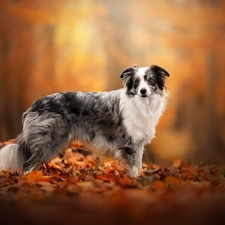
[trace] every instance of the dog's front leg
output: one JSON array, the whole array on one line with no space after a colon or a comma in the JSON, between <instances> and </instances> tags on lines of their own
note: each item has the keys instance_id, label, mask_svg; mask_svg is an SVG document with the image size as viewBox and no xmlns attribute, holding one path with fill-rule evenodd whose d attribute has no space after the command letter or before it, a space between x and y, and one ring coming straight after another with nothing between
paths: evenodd
<instances>
[{"instance_id":1,"label":"dog's front leg","mask_svg":"<svg viewBox=\"0 0 225 225\"><path fill-rule=\"evenodd\" d=\"M137 177L139 173L139 170L142 166L142 158L143 150L139 148L138 147L136 151L136 148L130 147L123 147L122 150L122 160L125 161L128 167L129 171L129 176L132 177ZM120 157L121 159L121 154Z\"/></svg>"},{"instance_id":2,"label":"dog's front leg","mask_svg":"<svg viewBox=\"0 0 225 225\"><path fill-rule=\"evenodd\" d=\"M139 146L137 149L137 151L135 155L135 160L136 158L135 162L136 160L136 164L138 168L139 174L141 172L142 168L142 163L144 150L144 146Z\"/></svg>"},{"instance_id":3,"label":"dog's front leg","mask_svg":"<svg viewBox=\"0 0 225 225\"><path fill-rule=\"evenodd\" d=\"M140 146L135 149L137 149L134 154L134 164L130 169L130 176L133 177L137 177L141 171L142 169L142 162L144 147L142 146Z\"/></svg>"},{"instance_id":4,"label":"dog's front leg","mask_svg":"<svg viewBox=\"0 0 225 225\"><path fill-rule=\"evenodd\" d=\"M132 166L134 167L130 168L129 175L131 177L136 178L138 175L139 174L138 169L136 166Z\"/></svg>"}]
</instances>

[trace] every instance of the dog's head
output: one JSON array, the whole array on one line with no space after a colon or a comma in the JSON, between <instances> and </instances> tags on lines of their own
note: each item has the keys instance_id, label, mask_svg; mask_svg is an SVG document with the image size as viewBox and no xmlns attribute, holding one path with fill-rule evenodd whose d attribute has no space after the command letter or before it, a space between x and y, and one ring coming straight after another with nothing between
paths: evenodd
<instances>
[{"instance_id":1,"label":"dog's head","mask_svg":"<svg viewBox=\"0 0 225 225\"><path fill-rule=\"evenodd\" d=\"M135 66L126 69L121 73L120 78L123 79L124 86L125 86L127 90L127 94L132 96L137 95L141 97L148 97L155 93L162 93L165 88L165 80L166 76L169 77L169 73L164 69L156 65L153 65L149 67L139 67L135 65Z\"/></svg>"}]
</instances>

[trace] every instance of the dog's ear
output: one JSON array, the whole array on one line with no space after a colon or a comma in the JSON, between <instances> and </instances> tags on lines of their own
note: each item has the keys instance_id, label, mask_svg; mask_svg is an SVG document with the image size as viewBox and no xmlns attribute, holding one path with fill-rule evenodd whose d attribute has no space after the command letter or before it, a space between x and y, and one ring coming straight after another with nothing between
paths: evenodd
<instances>
[{"instance_id":1,"label":"dog's ear","mask_svg":"<svg viewBox=\"0 0 225 225\"><path fill-rule=\"evenodd\" d=\"M129 77L134 75L135 71L138 67L139 66L135 65L133 66L128 68L123 71L122 72L120 76L121 79L127 79Z\"/></svg>"},{"instance_id":2,"label":"dog's ear","mask_svg":"<svg viewBox=\"0 0 225 225\"><path fill-rule=\"evenodd\" d=\"M158 86L160 90L163 90L165 87L165 79L166 75L168 77L170 76L168 72L164 69L163 68L156 65L152 65L150 66L150 70L156 77Z\"/></svg>"},{"instance_id":3,"label":"dog's ear","mask_svg":"<svg viewBox=\"0 0 225 225\"><path fill-rule=\"evenodd\" d=\"M164 76L165 78L165 76L169 77L170 76L168 72L164 69L163 68L156 65L151 65L150 70L154 73L159 76Z\"/></svg>"},{"instance_id":4,"label":"dog's ear","mask_svg":"<svg viewBox=\"0 0 225 225\"><path fill-rule=\"evenodd\" d=\"M127 86L128 89L131 89L132 87L132 79L131 79L134 75L135 74L135 70L137 70L138 66L136 65L133 66L128 68L123 71L122 72L120 76L120 77L123 81L124 86Z\"/></svg>"}]
</instances>

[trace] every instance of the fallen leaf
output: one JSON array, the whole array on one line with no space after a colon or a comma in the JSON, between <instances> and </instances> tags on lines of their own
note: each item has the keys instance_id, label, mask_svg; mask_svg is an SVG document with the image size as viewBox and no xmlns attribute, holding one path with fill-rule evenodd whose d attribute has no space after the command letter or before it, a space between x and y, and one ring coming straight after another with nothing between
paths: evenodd
<instances>
[{"instance_id":1,"label":"fallen leaf","mask_svg":"<svg viewBox=\"0 0 225 225\"><path fill-rule=\"evenodd\" d=\"M166 189L172 190L176 190L182 186L182 184L181 180L173 176L169 176L165 178L165 185Z\"/></svg>"},{"instance_id":2,"label":"fallen leaf","mask_svg":"<svg viewBox=\"0 0 225 225\"><path fill-rule=\"evenodd\" d=\"M154 173L154 177L158 180L160 180L161 176L160 175L156 173L155 175Z\"/></svg>"},{"instance_id":3,"label":"fallen leaf","mask_svg":"<svg viewBox=\"0 0 225 225\"><path fill-rule=\"evenodd\" d=\"M105 173L109 173L114 172L114 171L113 167L109 166L105 167L102 167L100 168L102 172L103 171Z\"/></svg>"},{"instance_id":4,"label":"fallen leaf","mask_svg":"<svg viewBox=\"0 0 225 225\"><path fill-rule=\"evenodd\" d=\"M125 178L121 178L119 181L119 184L123 187L131 187L132 185L132 180L128 177L123 177Z\"/></svg>"},{"instance_id":5,"label":"fallen leaf","mask_svg":"<svg viewBox=\"0 0 225 225\"><path fill-rule=\"evenodd\" d=\"M172 165L177 168L181 167L182 163L181 159L177 157L174 157L173 162L173 164Z\"/></svg>"},{"instance_id":6,"label":"fallen leaf","mask_svg":"<svg viewBox=\"0 0 225 225\"><path fill-rule=\"evenodd\" d=\"M31 181L38 182L42 181L45 182L49 182L51 178L50 176L44 176L42 172L43 171L32 171L32 172L28 174L25 178L26 180Z\"/></svg>"},{"instance_id":7,"label":"fallen leaf","mask_svg":"<svg viewBox=\"0 0 225 225\"><path fill-rule=\"evenodd\" d=\"M94 184L92 181L85 181L83 182L77 182L77 185L84 188L92 187Z\"/></svg>"},{"instance_id":8,"label":"fallen leaf","mask_svg":"<svg viewBox=\"0 0 225 225\"><path fill-rule=\"evenodd\" d=\"M153 185L151 185L153 189L161 189L165 188L165 183L161 181L157 180L156 180L151 184Z\"/></svg>"},{"instance_id":9,"label":"fallen leaf","mask_svg":"<svg viewBox=\"0 0 225 225\"><path fill-rule=\"evenodd\" d=\"M99 174L95 177L98 179L102 180L106 182L114 182L116 178L117 180L117 178L115 175L111 174Z\"/></svg>"}]
</instances>

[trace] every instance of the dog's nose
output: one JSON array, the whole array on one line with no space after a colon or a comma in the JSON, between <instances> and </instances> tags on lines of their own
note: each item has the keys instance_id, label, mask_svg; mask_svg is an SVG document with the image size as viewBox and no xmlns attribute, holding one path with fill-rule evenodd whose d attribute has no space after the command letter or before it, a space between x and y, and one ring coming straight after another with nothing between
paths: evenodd
<instances>
[{"instance_id":1,"label":"dog's nose","mask_svg":"<svg viewBox=\"0 0 225 225\"><path fill-rule=\"evenodd\" d=\"M145 88L142 88L140 91L142 95L145 95L147 91Z\"/></svg>"}]
</instances>

